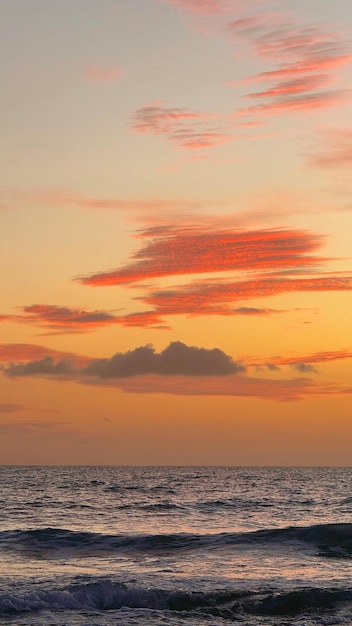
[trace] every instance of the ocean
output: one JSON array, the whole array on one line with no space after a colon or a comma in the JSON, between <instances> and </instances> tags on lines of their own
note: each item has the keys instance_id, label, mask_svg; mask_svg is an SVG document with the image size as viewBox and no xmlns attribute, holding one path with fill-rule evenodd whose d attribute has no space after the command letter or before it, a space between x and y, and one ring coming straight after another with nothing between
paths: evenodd
<instances>
[{"instance_id":1,"label":"ocean","mask_svg":"<svg viewBox=\"0 0 352 626\"><path fill-rule=\"evenodd\" d=\"M23 626L141 626L209 626L239 624L253 626L352 624L352 468L214 467L4 467L0 467L0 625Z\"/></svg>"}]
</instances>

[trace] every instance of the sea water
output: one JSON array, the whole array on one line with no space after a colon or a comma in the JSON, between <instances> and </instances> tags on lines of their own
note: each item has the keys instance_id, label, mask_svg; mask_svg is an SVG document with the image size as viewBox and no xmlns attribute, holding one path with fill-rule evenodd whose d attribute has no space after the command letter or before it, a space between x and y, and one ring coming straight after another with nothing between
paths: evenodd
<instances>
[{"instance_id":1,"label":"sea water","mask_svg":"<svg viewBox=\"0 0 352 626\"><path fill-rule=\"evenodd\" d=\"M163 467L0 467L0 623L15 626L100 626L111 625L190 626L235 624L268 626L352 624L352 468Z\"/></svg>"}]
</instances>

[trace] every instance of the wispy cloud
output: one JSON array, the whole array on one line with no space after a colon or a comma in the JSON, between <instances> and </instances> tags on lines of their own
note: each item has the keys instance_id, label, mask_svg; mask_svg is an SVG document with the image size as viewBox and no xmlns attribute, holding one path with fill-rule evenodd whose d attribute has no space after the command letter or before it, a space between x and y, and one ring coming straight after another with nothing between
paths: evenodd
<instances>
[{"instance_id":1,"label":"wispy cloud","mask_svg":"<svg viewBox=\"0 0 352 626\"><path fill-rule=\"evenodd\" d=\"M15 414L21 412L27 408L23 406L24 405L13 403L0 403L0 413Z\"/></svg>"},{"instance_id":2,"label":"wispy cloud","mask_svg":"<svg viewBox=\"0 0 352 626\"><path fill-rule=\"evenodd\" d=\"M250 377L250 376L237 375L219 379L212 378L190 379L185 377L163 378L150 376L141 378L127 379L119 383L120 388L129 393L160 393L176 395L203 396L222 396L265 399L280 402L290 402L319 397L338 396L352 393L352 388L331 384L320 384L306 377L302 377L274 380L276 379Z\"/></svg>"},{"instance_id":3,"label":"wispy cloud","mask_svg":"<svg viewBox=\"0 0 352 626\"><path fill-rule=\"evenodd\" d=\"M127 327L155 327L159 329L169 329L154 311L135 312L122 315L115 315L108 311L96 310L91 311L55 305L41 304L35 304L33 305L21 307L22 314L17 314L1 315L0 321L7 321L15 323L27 324L35 326L45 330L44 335L80 333L91 332L104 327L118 324Z\"/></svg>"},{"instance_id":4,"label":"wispy cloud","mask_svg":"<svg viewBox=\"0 0 352 626\"><path fill-rule=\"evenodd\" d=\"M141 107L137 109L132 118L131 128L133 132L145 134L164 135L178 147L185 149L197 149L208 148L227 143L234 140L236 138L232 131L228 117L209 113L193 111L183 108L169 107L165 105L152 105L154 104Z\"/></svg>"},{"instance_id":5,"label":"wispy cloud","mask_svg":"<svg viewBox=\"0 0 352 626\"><path fill-rule=\"evenodd\" d=\"M238 116L259 115L265 115L270 116L274 114L283 114L288 112L307 111L333 107L347 102L347 92L336 90L327 92L313 93L308 93L302 96L293 96L289 98L285 97L276 98L274 102L264 103L257 105L241 108L237 112Z\"/></svg>"},{"instance_id":6,"label":"wispy cloud","mask_svg":"<svg viewBox=\"0 0 352 626\"><path fill-rule=\"evenodd\" d=\"M81 439L85 438L79 433L75 431L70 422L62 421L26 420L17 420L0 420L0 431L1 435L10 438L15 438L15 440L22 438L28 439L28 438L37 440L42 438L45 439L49 436L54 435L56 440L63 438L67 439L68 436Z\"/></svg>"},{"instance_id":7,"label":"wispy cloud","mask_svg":"<svg viewBox=\"0 0 352 626\"><path fill-rule=\"evenodd\" d=\"M155 314L159 316L179 315L179 314L192 316L203 315L222 315L231 316L238 313L238 308L233 308L234 304L254 299L260 299L290 292L313 292L348 291L352 290L352 276L321 276L312 278L292 277L281 277L275 274L264 275L259 278L233 281L225 280L214 281L210 280L196 281L169 289L154 289L140 299L148 306L154 306Z\"/></svg>"},{"instance_id":8,"label":"wispy cloud","mask_svg":"<svg viewBox=\"0 0 352 626\"><path fill-rule=\"evenodd\" d=\"M316 90L318 88L330 86L333 84L332 78L328 75L324 74L319 74L317 75L283 81L278 83L273 87L269 87L262 91L247 94L247 97L256 99L260 98L286 95L289 94L298 94Z\"/></svg>"},{"instance_id":9,"label":"wispy cloud","mask_svg":"<svg viewBox=\"0 0 352 626\"><path fill-rule=\"evenodd\" d=\"M114 66L105 66L93 64L86 66L84 71L85 77L89 80L95 82L110 82L115 80L119 78L123 75L123 71L120 67Z\"/></svg>"},{"instance_id":10,"label":"wispy cloud","mask_svg":"<svg viewBox=\"0 0 352 626\"><path fill-rule=\"evenodd\" d=\"M35 325L44 328L50 328L59 331L67 330L78 331L90 330L117 323L118 317L109 312L100 310L87 311L85 310L61 306L44 304L35 304L28 306L21 307L22 315L8 315L7 318L10 321Z\"/></svg>"},{"instance_id":11,"label":"wispy cloud","mask_svg":"<svg viewBox=\"0 0 352 626\"><path fill-rule=\"evenodd\" d=\"M134 198L107 198L96 196L89 196L79 193L67 190L36 190L32 192L25 192L17 194L15 201L22 204L29 200L44 206L63 206L80 208L90 210L123 211L134 214L148 213L152 211L163 212L171 211L175 212L195 210L207 206L210 202L177 197L167 198L148 198L144 199Z\"/></svg>"},{"instance_id":12,"label":"wispy cloud","mask_svg":"<svg viewBox=\"0 0 352 626\"><path fill-rule=\"evenodd\" d=\"M79 356L70 352L60 351L36 344L18 343L4 343L0 345L0 363L19 362L26 362L32 360L39 360L49 356L57 360L61 360L65 359L73 362L78 366L83 367L87 361L87 357Z\"/></svg>"},{"instance_id":13,"label":"wispy cloud","mask_svg":"<svg viewBox=\"0 0 352 626\"><path fill-rule=\"evenodd\" d=\"M211 16L215 14L225 14L232 10L238 4L233 0L160 0L163 2L169 4L186 11L192 14L205 15Z\"/></svg>"},{"instance_id":14,"label":"wispy cloud","mask_svg":"<svg viewBox=\"0 0 352 626\"><path fill-rule=\"evenodd\" d=\"M308 355L302 355L293 357L288 356L284 357L276 357L266 360L265 364L268 366L272 366L279 367L288 365L301 372L317 372L316 365L321 364L328 363L341 360L352 359L352 351L348 349L344 349L344 350L320 352Z\"/></svg>"},{"instance_id":15,"label":"wispy cloud","mask_svg":"<svg viewBox=\"0 0 352 626\"><path fill-rule=\"evenodd\" d=\"M240 108L237 114L246 116L267 115L304 111L340 105L345 103L351 99L351 92L342 90L321 91L338 82L337 69L351 62L350 42L341 35L322 25L302 24L287 14L261 13L232 20L227 26L227 32L236 39L240 38L247 42L252 52L257 57L277 64L273 70L264 71L243 80L242 84L261 81L275 82L274 86L255 93L246 94L247 98L262 100L259 105Z\"/></svg>"},{"instance_id":16,"label":"wispy cloud","mask_svg":"<svg viewBox=\"0 0 352 626\"><path fill-rule=\"evenodd\" d=\"M298 113L329 107L339 106L351 101L351 91L340 89L324 91L339 82L338 70L352 61L351 41L343 32L329 24L313 24L307 21L303 21L288 12L268 10L270 3L257 0L253 2L242 2L215 0L163 0L198 19L198 29L207 32L206 23L213 32L230 37L236 43L245 44L254 57L270 64L268 69L238 81L227 81L227 85L238 86L253 82L274 82L274 86L255 93L248 93L243 97L259 99L258 106L239 107L239 116L247 116L255 120L259 116L276 116L277 114ZM267 10L257 13L259 4L263 4Z\"/></svg>"},{"instance_id":17,"label":"wispy cloud","mask_svg":"<svg viewBox=\"0 0 352 626\"><path fill-rule=\"evenodd\" d=\"M325 168L347 168L351 169L352 163L352 128L337 128L325 131L322 135L321 145L315 154L310 155L309 160L312 165Z\"/></svg>"}]
</instances>

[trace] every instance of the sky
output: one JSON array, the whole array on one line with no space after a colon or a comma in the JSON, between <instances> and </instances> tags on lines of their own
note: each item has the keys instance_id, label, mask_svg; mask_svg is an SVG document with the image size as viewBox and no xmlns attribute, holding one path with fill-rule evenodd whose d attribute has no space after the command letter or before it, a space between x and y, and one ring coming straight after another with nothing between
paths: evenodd
<instances>
[{"instance_id":1,"label":"sky","mask_svg":"<svg viewBox=\"0 0 352 626\"><path fill-rule=\"evenodd\" d=\"M66 0L6 0L0 4L0 69L2 78L0 224L0 464L63 465L352 465L352 177L352 4L342 0Z\"/></svg>"}]
</instances>

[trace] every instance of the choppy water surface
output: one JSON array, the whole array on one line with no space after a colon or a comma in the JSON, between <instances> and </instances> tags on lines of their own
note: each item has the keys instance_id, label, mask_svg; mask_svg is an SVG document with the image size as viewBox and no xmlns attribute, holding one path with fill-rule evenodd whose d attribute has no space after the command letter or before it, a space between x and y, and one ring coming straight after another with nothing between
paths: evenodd
<instances>
[{"instance_id":1,"label":"choppy water surface","mask_svg":"<svg viewBox=\"0 0 352 626\"><path fill-rule=\"evenodd\" d=\"M219 468L37 467L1 467L0 487L0 623L25 626L47 623L54 626L151 625L212 625L223 624L274 625L352 624L352 468Z\"/></svg>"}]
</instances>

